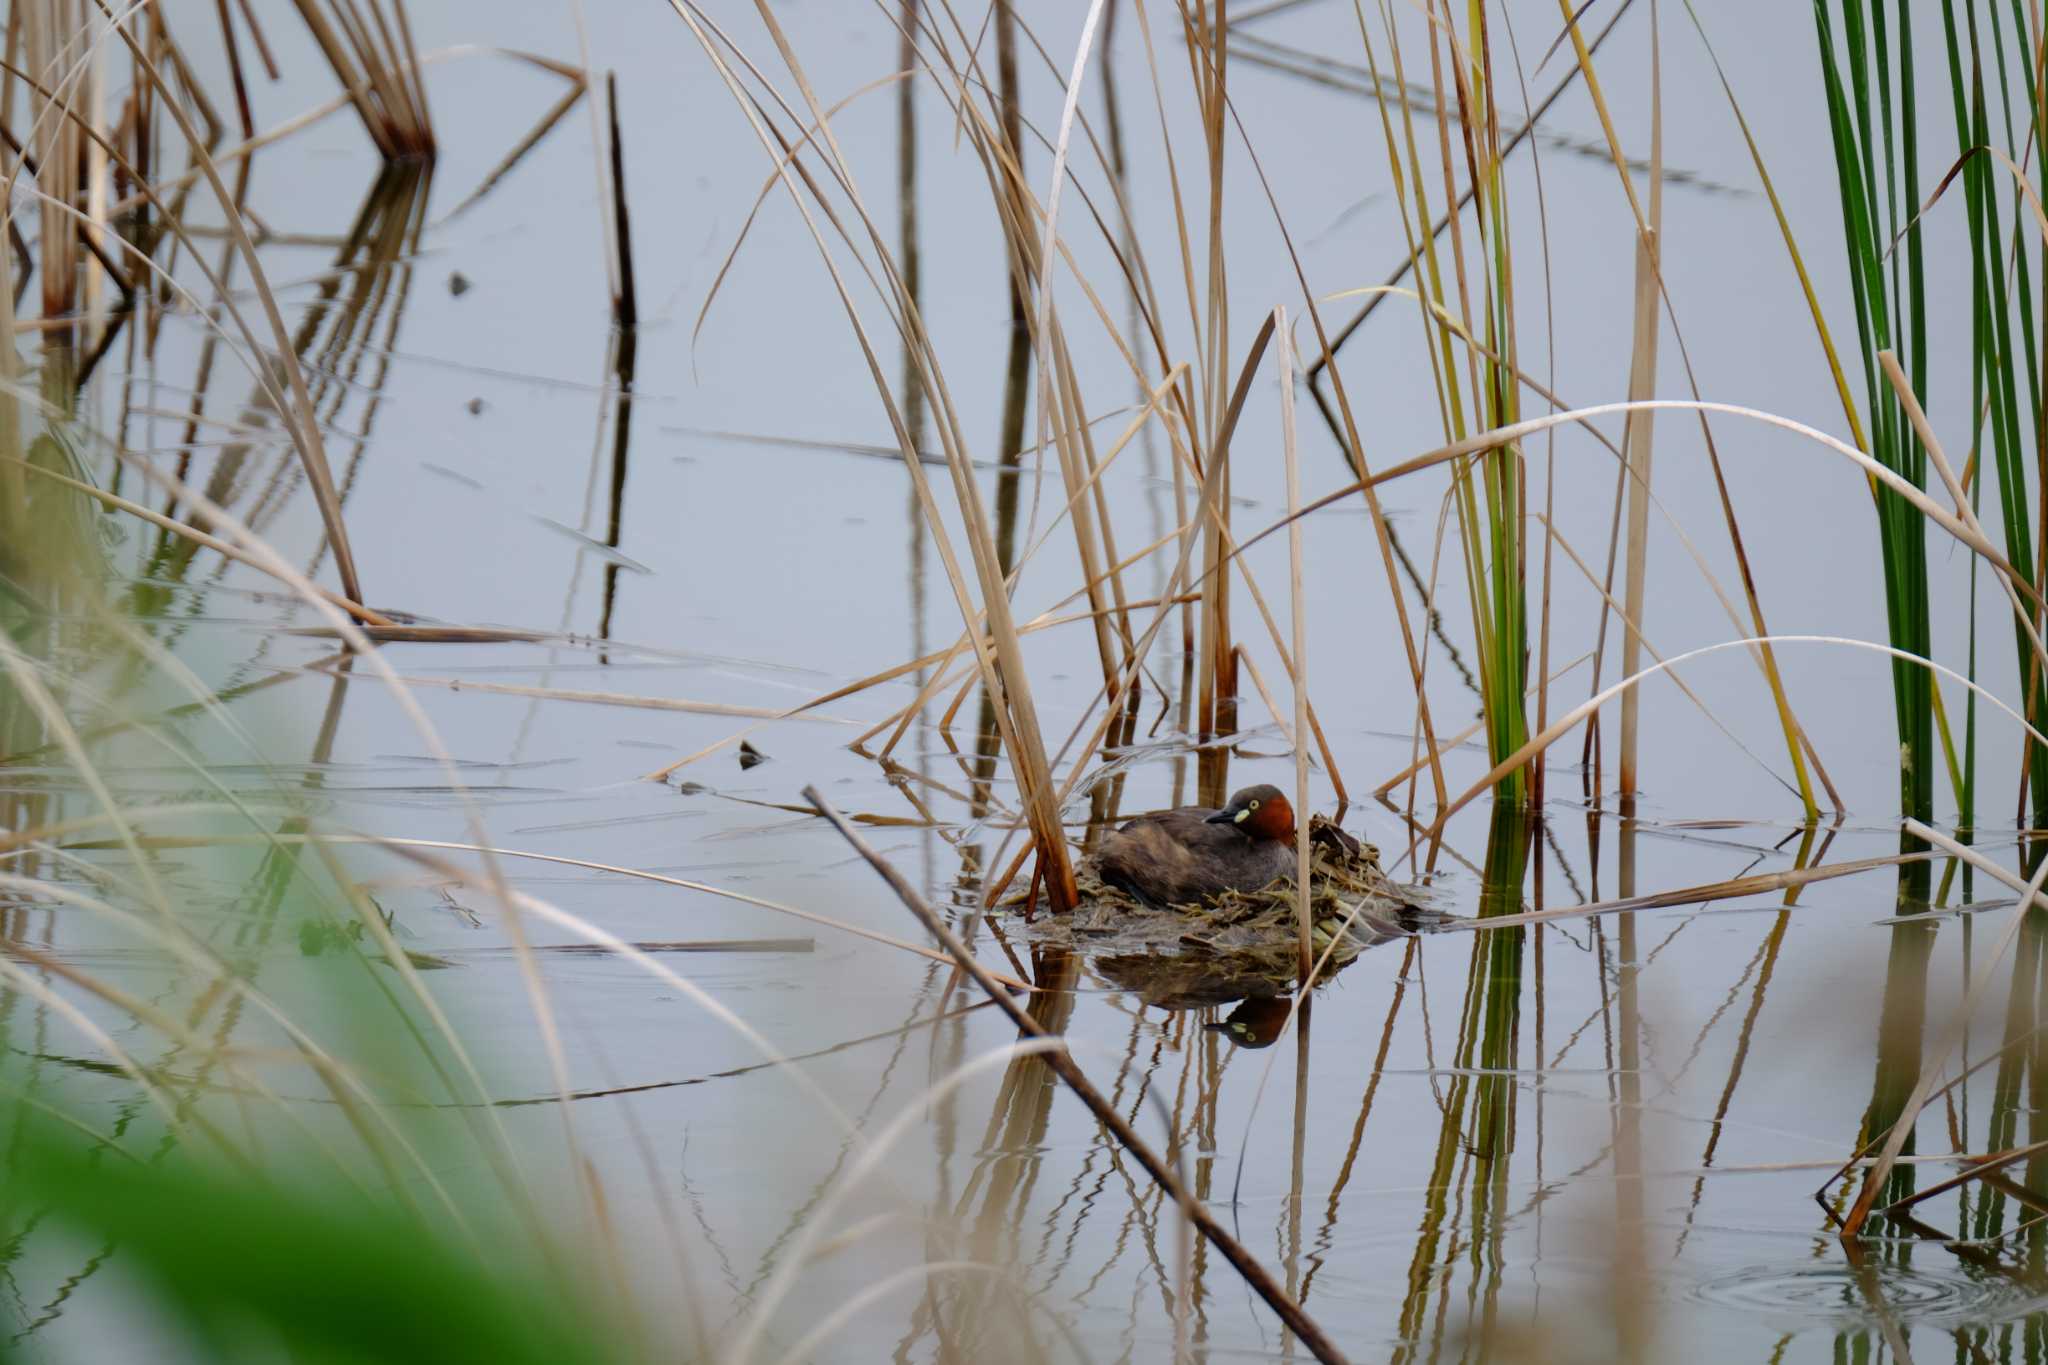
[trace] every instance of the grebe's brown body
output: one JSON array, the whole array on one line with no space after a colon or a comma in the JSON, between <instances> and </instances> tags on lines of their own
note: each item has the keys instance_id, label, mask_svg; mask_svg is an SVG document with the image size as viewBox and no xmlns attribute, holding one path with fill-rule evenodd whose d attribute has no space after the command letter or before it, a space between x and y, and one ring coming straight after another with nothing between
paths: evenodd
<instances>
[{"instance_id":1,"label":"grebe's brown body","mask_svg":"<svg viewBox=\"0 0 2048 1365\"><path fill-rule=\"evenodd\" d=\"M1156 907L1198 905L1228 891L1257 891L1279 879L1292 879L1295 868L1295 817L1288 799L1275 786L1259 785L1236 793L1224 808L1183 807L1136 817L1104 839L1095 860L1100 880Z\"/></svg>"}]
</instances>

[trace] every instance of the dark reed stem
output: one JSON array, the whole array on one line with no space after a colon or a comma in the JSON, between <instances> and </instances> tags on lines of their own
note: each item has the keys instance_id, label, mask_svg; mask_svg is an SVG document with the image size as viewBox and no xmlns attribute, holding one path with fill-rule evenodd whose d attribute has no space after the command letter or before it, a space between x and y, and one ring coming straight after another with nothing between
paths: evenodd
<instances>
[{"instance_id":1,"label":"dark reed stem","mask_svg":"<svg viewBox=\"0 0 2048 1365\"><path fill-rule=\"evenodd\" d=\"M617 102L615 73L608 72L606 83L609 124L613 230L615 234L619 267L619 291L612 301L615 323L629 333L637 326L637 304L622 146ZM626 360L626 368L630 371L631 361Z\"/></svg>"}]
</instances>

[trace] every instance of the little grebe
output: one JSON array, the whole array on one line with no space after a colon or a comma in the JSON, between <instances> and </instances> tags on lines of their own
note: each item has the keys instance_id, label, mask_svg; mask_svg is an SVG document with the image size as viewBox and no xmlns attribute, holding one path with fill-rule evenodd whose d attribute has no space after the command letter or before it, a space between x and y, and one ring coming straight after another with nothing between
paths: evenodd
<instances>
[{"instance_id":1,"label":"little grebe","mask_svg":"<svg viewBox=\"0 0 2048 1365\"><path fill-rule=\"evenodd\" d=\"M1095 863L1102 881L1156 907L1201 903L1227 891L1256 891L1279 879L1291 879L1295 868L1295 816L1287 797L1273 785L1259 785L1237 792L1222 810L1190 806L1139 816L1104 838Z\"/></svg>"}]
</instances>

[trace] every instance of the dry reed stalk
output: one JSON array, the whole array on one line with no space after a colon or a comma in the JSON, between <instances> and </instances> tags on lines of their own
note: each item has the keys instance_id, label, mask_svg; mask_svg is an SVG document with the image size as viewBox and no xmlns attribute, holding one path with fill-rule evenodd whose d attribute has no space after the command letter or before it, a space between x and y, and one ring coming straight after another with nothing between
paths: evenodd
<instances>
[{"instance_id":1,"label":"dry reed stalk","mask_svg":"<svg viewBox=\"0 0 2048 1365\"><path fill-rule=\"evenodd\" d=\"M1298 732L1275 698L1255 660L1243 645L1237 645L1234 651L1236 656L1235 663L1249 673L1254 688L1290 748L1298 747Z\"/></svg>"},{"instance_id":2,"label":"dry reed stalk","mask_svg":"<svg viewBox=\"0 0 2048 1365\"><path fill-rule=\"evenodd\" d=\"M1099 474L1080 385L1053 297L1050 265L1065 250L1058 235L1058 217L1081 83L1103 7L1098 0L1084 23L1053 150L1053 164L1043 214L1038 215L1022 168L1021 119L1015 49L1016 14L1007 2L995 6L999 92L993 118L981 111L958 68L953 66L961 124L981 157L1004 234L1013 327L1027 330L1038 360L1038 450L1055 447L1068 500L1067 509L1088 590L1105 689L1113 685L1123 648L1131 643L1127 604L1106 495L1096 482L1092 504L1079 495ZM1106 578L1116 609L1113 621L1099 591ZM1016 455L1006 429L1002 456L1007 461ZM905 29L906 51L915 59L918 49Z\"/></svg>"},{"instance_id":3,"label":"dry reed stalk","mask_svg":"<svg viewBox=\"0 0 2048 1365\"><path fill-rule=\"evenodd\" d=\"M1106 580L1116 576L1104 572L1105 556L1113 566L1115 557L1106 551L1099 531L1106 532L1106 503L1100 496L1100 483L1095 483L1097 498L1082 496L1090 481L1089 464L1074 433L1086 420L1070 355L1048 302L1040 304L1040 325L1050 331L1038 368L1041 379L1039 406L1040 438L1046 438L1048 424L1057 425L1053 435L1073 531L1093 618L1099 661L1106 686L1115 678L1121 653L1110 607L1101 590ZM1122 598L1120 584L1114 593Z\"/></svg>"},{"instance_id":4,"label":"dry reed stalk","mask_svg":"<svg viewBox=\"0 0 2048 1365\"><path fill-rule=\"evenodd\" d=\"M253 0L238 0L245 22L269 80L276 83L281 77L281 72L253 8Z\"/></svg>"},{"instance_id":5,"label":"dry reed stalk","mask_svg":"<svg viewBox=\"0 0 2048 1365\"><path fill-rule=\"evenodd\" d=\"M1054 759L1063 762L1073 753L1066 780L1059 789L1059 805L1070 799L1115 721L1124 713L1124 706L1159 632L1179 600L1195 549L1193 541L1182 537L1180 557L1167 577L1152 621L1127 655L1123 674L1109 693L1100 692L1090 699ZM1229 444L1255 377L1275 331L1271 314L1254 337L1223 416L1223 444ZM1206 506L1221 490L1223 467L1212 460L1197 497ZM1182 670L1182 724L1187 725L1192 659L1184 659ZM1107 702L1101 717L1090 730L1090 716L1094 716L1097 702ZM1080 738L1084 728L1089 732L1084 742ZM1001 858L1001 849L997 849L997 863ZM1076 752L1075 741L1082 742Z\"/></svg>"},{"instance_id":6,"label":"dry reed stalk","mask_svg":"<svg viewBox=\"0 0 2048 1365\"><path fill-rule=\"evenodd\" d=\"M1234 731L1237 694L1229 606L1229 563L1222 541L1229 518L1227 413L1229 334L1227 274L1222 224L1225 189L1224 141L1229 114L1227 88L1228 34L1222 6L1179 7L1179 15L1192 88L1200 115L1208 209L1203 223L1205 251L1199 289L1180 179L1168 140L1168 164L1189 319L1201 353L1199 414L1187 412L1189 436L1200 435L1194 451L1204 488L1214 488L1210 503L1197 505L1202 550L1201 603L1196 625L1185 642L1196 669L1196 734L1206 739ZM1225 796L1227 749L1205 746L1197 756L1198 801L1220 806ZM1137 10L1158 101L1162 95L1149 23L1142 5ZM1162 139L1166 139L1164 102L1159 109ZM1212 463L1221 477L1210 478Z\"/></svg>"},{"instance_id":7,"label":"dry reed stalk","mask_svg":"<svg viewBox=\"0 0 2048 1365\"><path fill-rule=\"evenodd\" d=\"M23 57L26 67L40 78L29 103L32 115L27 143L34 148L38 186L43 195L39 244L42 312L46 318L72 314L76 305L78 229L68 211L77 201L77 175L82 150L79 129L85 117L72 109L70 94L78 46L90 41L83 4L78 0L30 0L22 5Z\"/></svg>"},{"instance_id":8,"label":"dry reed stalk","mask_svg":"<svg viewBox=\"0 0 2048 1365\"><path fill-rule=\"evenodd\" d=\"M1639 234L1648 233L1654 247L1662 220L1661 93L1657 30L1658 14L1653 4L1651 20L1653 55L1653 137L1656 141L1651 168L1651 200L1647 218L1634 189L1634 172L1620 148L1591 57L1613 26L1613 20L1589 46L1578 33L1577 15L1568 15L1566 35L1573 39L1579 66L1600 117L1610 157L1629 200ZM1771 203L1820 336L1855 445L1866 445L1838 358L1788 222L1745 119L1696 14L1686 5L1740 126L1762 185ZM1760 647L1756 659L1772 697L1808 821L1819 816L1806 765L1810 762L1837 813L1845 808L1811 742L1793 712L1785 684L1770 647ZM1710 422L1703 410L1697 417L1749 612L1748 634L1763 639L1771 637ZM1692 399L1700 400L1701 392L1686 342L1661 271L1661 259L1653 252L1651 261Z\"/></svg>"},{"instance_id":9,"label":"dry reed stalk","mask_svg":"<svg viewBox=\"0 0 2048 1365\"><path fill-rule=\"evenodd\" d=\"M1129 652L1120 677L1113 688L1095 693L1058 751L1057 760L1065 761L1073 755L1056 801L1062 806L1079 786L1110 728L1124 712L1126 699L1159 632L1181 595L1195 547L1192 540L1182 535L1179 556L1167 578L1154 617ZM1227 447L1273 333L1273 318L1268 314L1254 338L1223 414L1220 444ZM1221 462L1211 461L1197 496L1198 504L1214 500L1223 470ZM1193 661L1183 659L1182 721L1185 726L1189 693L1187 684ZM1088 727L1097 700L1106 702L1103 714L1076 751L1074 746Z\"/></svg>"},{"instance_id":10,"label":"dry reed stalk","mask_svg":"<svg viewBox=\"0 0 2048 1365\"><path fill-rule=\"evenodd\" d=\"M1297 673L1292 651L1282 633L1265 595L1248 565L1242 562L1241 547L1225 524L1219 528L1227 561L1235 564L1266 629L1270 640L1291 682L1305 689L1306 681ZM1307 702L1308 733L1314 736L1325 770L1329 773L1335 793L1340 801L1348 801L1349 797L1334 755L1311 697ZM1196 475L1199 487L1199 472L1185 444L1177 438L1169 442L1177 471L1184 466ZM1234 647L1234 660L1250 660L1240 644Z\"/></svg>"},{"instance_id":11,"label":"dry reed stalk","mask_svg":"<svg viewBox=\"0 0 2048 1365\"><path fill-rule=\"evenodd\" d=\"M1310 878L1308 751L1305 742L1307 727L1307 659L1306 596L1303 569L1303 520L1292 515L1299 510L1301 497L1294 395L1295 375L1292 339L1284 307L1275 309L1276 361L1279 373L1280 420L1289 515L1289 582L1293 643L1294 748L1296 831L1296 884L1299 981L1305 991L1313 971L1313 923Z\"/></svg>"},{"instance_id":12,"label":"dry reed stalk","mask_svg":"<svg viewBox=\"0 0 2048 1365\"><path fill-rule=\"evenodd\" d=\"M1901 1155L1893 1164L1903 1164L1915 1161L1963 1161L1968 1163L1968 1168L1956 1175L1936 1182L1876 1211L1881 1214L1891 1215L1985 1176L2006 1165L2048 1151L2048 1139L1997 1152L1987 1153L1972 1158L1965 1155L1925 1158L1912 1158Z\"/></svg>"},{"instance_id":13,"label":"dry reed stalk","mask_svg":"<svg viewBox=\"0 0 2048 1365\"><path fill-rule=\"evenodd\" d=\"M1625 427L1626 470L1629 484L1621 671L1628 677L1640 671L1648 544L1648 522L1654 413L1631 412ZM1634 325L1629 393L1631 402L1652 398L1656 383L1659 313L1656 286L1656 231L1652 227L1637 239ZM1632 688L1621 699L1619 791L1622 801L1631 804L1636 793L1640 691ZM1661 159L1661 138L1656 138L1653 159Z\"/></svg>"},{"instance_id":14,"label":"dry reed stalk","mask_svg":"<svg viewBox=\"0 0 2048 1365\"><path fill-rule=\"evenodd\" d=\"M334 481L321 436L320 426L297 354L236 201L222 181L202 139L158 69L123 23L112 26L176 123L223 212L228 235L249 268L253 288L264 311L275 346L268 351L261 346L221 281L201 264L223 308L241 332L253 355L270 354L286 379L290 397L279 405L318 504L346 597L360 602L362 595ZM187 240L181 225L145 184L144 191L181 242ZM135 168L112 145L106 149L116 163L133 174ZM105 143L91 129L80 127L87 135ZM259 380L268 386L269 375L261 374Z\"/></svg>"},{"instance_id":15,"label":"dry reed stalk","mask_svg":"<svg viewBox=\"0 0 2048 1365\"><path fill-rule=\"evenodd\" d=\"M317 0L294 0L301 17L336 77L356 109L366 132L386 160L395 160L400 153L387 122L377 106L375 80L367 75L359 76L354 65Z\"/></svg>"},{"instance_id":16,"label":"dry reed stalk","mask_svg":"<svg viewBox=\"0 0 2048 1365\"><path fill-rule=\"evenodd\" d=\"M1179 1172L1150 1147L1076 1065L1063 1042L1021 1006L975 958L923 897L811 786L802 793L894 891L906 907L1024 1034L1056 1044L1041 1055L1065 1084L1198 1229L1320 1362L1338 1365L1347 1358L1321 1328L1188 1189Z\"/></svg>"},{"instance_id":17,"label":"dry reed stalk","mask_svg":"<svg viewBox=\"0 0 2048 1365\"><path fill-rule=\"evenodd\" d=\"M298 12L360 117L366 131L386 161L433 157L435 142L403 0L388 0L397 17L395 24L385 15L386 0L315 0L293 0Z\"/></svg>"},{"instance_id":18,"label":"dry reed stalk","mask_svg":"<svg viewBox=\"0 0 2048 1365\"><path fill-rule=\"evenodd\" d=\"M1658 285L1663 183L1663 114L1661 92L1661 56L1654 0L1650 37L1651 128L1650 203L1647 224L1639 224L1636 255L1635 299L1629 396L1633 402L1651 398L1656 388L1660 322ZM1631 412L1623 430L1629 486L1622 670L1626 677L1640 668L1648 543L1648 505L1652 471L1654 412ZM1618 787L1624 809L1632 812L1637 785L1640 689L1631 689L1622 696ZM1595 88L1588 70L1589 89Z\"/></svg>"},{"instance_id":19,"label":"dry reed stalk","mask_svg":"<svg viewBox=\"0 0 2048 1365\"><path fill-rule=\"evenodd\" d=\"M24 5L9 5L4 46L5 59L10 69L0 79L0 124L11 124L14 119L14 93L15 76L12 69L22 59L23 26Z\"/></svg>"},{"instance_id":20,"label":"dry reed stalk","mask_svg":"<svg viewBox=\"0 0 2048 1365\"><path fill-rule=\"evenodd\" d=\"M1096 19L1092 10L1082 41L1082 54L1067 82L1068 98L1058 138L1051 144L1055 160L1055 172L1048 200L1042 242L1026 237L1018 218L1031 207L1028 199L1020 199L1010 192L1022 182L1009 139L997 137L989 130L992 125L969 96L969 89L957 66L949 68L959 86L958 111L990 168L994 196L1013 242L1013 256L1037 260L1041 271L1048 271L1054 252L1067 257L1076 279L1090 299L1108 334L1142 382L1143 368L1116 331L1114 323L1055 231L1057 200L1065 179L1059 172L1065 161L1077 112L1079 76ZM1071 361L1065 358L1065 346L1046 286L1050 275L1039 280L1039 315L1045 325L1040 328L1040 347L1051 346L1051 355L1044 358L1040 368L1042 385L1058 379L1068 411L1072 411L1078 389L1073 380ZM1129 241L1127 210L1124 215L1127 232L1123 243L1111 240L1109 245L1135 286L1149 292L1149 277L1142 256ZM1116 559L1106 500L1098 487L1096 524L1101 542L1100 552L1092 552L1087 538L1081 542L1084 559L1095 553L1112 561ZM1078 431L1078 456L1062 451L1064 472L1093 464L1086 427L1069 420L1068 429ZM1170 363L1155 320L1149 333L1163 369L1179 369ZM1127 650L1134 644L1125 611L1120 607L1117 616L1120 639ZM1183 231L1182 247L1192 309L1196 299L1192 268ZM1175 396L1184 424L1192 431L1196 424L1185 398L1176 389ZM1120 604L1125 600L1119 573L1111 572L1109 586ZM1041 421L1050 417L1053 404L1041 402ZM1121 187L1112 174L1112 182L1122 207ZM1198 309L1192 314L1198 333L1202 328ZM1113 668L1105 666L1106 688L1113 686L1109 678ZM1176 487L1180 487L1180 465L1174 468ZM1212 588L1207 593L1212 606L1217 596ZM1147 319L1156 319L1156 303ZM1179 212L1178 183L1176 179L1176 208ZM1171 166L1172 156L1169 135L1168 158ZM1190 631L1190 644L1198 638ZM1073 475L1067 473L1070 488Z\"/></svg>"},{"instance_id":21,"label":"dry reed stalk","mask_svg":"<svg viewBox=\"0 0 2048 1365\"><path fill-rule=\"evenodd\" d=\"M236 37L229 0L215 0L223 48L227 56L232 87L235 95L237 113L243 137L248 138L256 135L242 63L239 44Z\"/></svg>"},{"instance_id":22,"label":"dry reed stalk","mask_svg":"<svg viewBox=\"0 0 2048 1365\"><path fill-rule=\"evenodd\" d=\"M1178 561L1168 576L1157 613L1131 651L1126 667L1129 677L1120 680L1117 689L1108 696L1104 714L1074 760L1060 794L1063 802L1078 784L1108 728L1124 706L1125 695L1182 588L1194 550L1193 542L1183 537ZM1221 421L1221 444L1227 447L1273 332L1273 319L1269 314L1255 336ZM1197 503L1213 503L1223 480L1224 464L1211 460L1197 494ZM1092 701L1059 753L1064 757L1092 713Z\"/></svg>"},{"instance_id":23,"label":"dry reed stalk","mask_svg":"<svg viewBox=\"0 0 2048 1365\"><path fill-rule=\"evenodd\" d=\"M82 218L76 229L82 243L95 258L105 256L106 211L109 198L109 161L104 143L96 138L83 144ZM94 41L87 58L85 107L87 124L110 134L115 132L107 116L107 45ZM85 293L83 338L95 349L108 324L107 283L126 284L125 271L109 277L87 267L82 278Z\"/></svg>"}]
</instances>

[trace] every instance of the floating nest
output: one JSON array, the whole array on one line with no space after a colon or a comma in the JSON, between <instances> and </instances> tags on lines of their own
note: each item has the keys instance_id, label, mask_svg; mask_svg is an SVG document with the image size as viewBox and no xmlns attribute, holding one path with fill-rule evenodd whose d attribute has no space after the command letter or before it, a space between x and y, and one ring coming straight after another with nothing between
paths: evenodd
<instances>
[{"instance_id":1,"label":"floating nest","mask_svg":"<svg viewBox=\"0 0 2048 1365\"><path fill-rule=\"evenodd\" d=\"M1296 986L1298 967L1297 895L1291 880L1280 880L1259 891L1226 893L1201 906L1156 909L1101 881L1091 858L1076 868L1081 904L1069 914L1040 914L1020 929L1027 941L1083 953L1103 976L1153 1005L1179 1009L1285 996ZM1325 981L1371 947L1437 925L1449 917L1425 905L1420 889L1394 884L1380 868L1377 849L1356 839L1320 814L1310 818L1312 916L1317 958L1336 943L1321 971Z\"/></svg>"}]
</instances>

